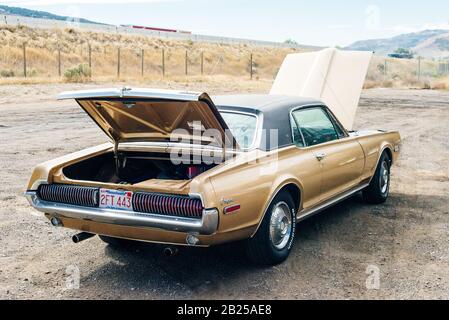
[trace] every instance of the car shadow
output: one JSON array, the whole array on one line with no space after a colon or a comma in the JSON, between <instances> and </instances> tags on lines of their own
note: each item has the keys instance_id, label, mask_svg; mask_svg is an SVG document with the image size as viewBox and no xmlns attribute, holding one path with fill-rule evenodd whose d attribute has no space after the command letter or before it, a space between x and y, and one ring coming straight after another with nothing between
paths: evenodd
<instances>
[{"instance_id":1,"label":"car shadow","mask_svg":"<svg viewBox=\"0 0 449 320\"><path fill-rule=\"evenodd\" d=\"M246 295L259 286L266 284L276 278L282 278L279 274L305 278L336 271L332 263L341 259L341 273L348 272L342 265L348 262L338 255L341 252L361 253L367 255L375 255L380 246L390 246L389 242L375 242L376 235L396 231L388 227L397 219L399 207L402 211L405 206L413 206L419 203L424 208L427 202L413 196L393 194L387 204L376 206L368 205L357 195L298 224L295 244L287 262L278 266L266 268L253 265L245 258L241 243L228 244L210 248L200 248L180 247L177 255L169 257L164 255L162 245L135 243L128 247L119 249L105 245L105 253L110 261L95 270L88 276L82 279L84 284L110 286L112 281L115 288L138 288L139 297L162 298L210 298L221 292L220 297L230 299L240 297L240 293L232 290L237 283L245 288Z\"/></svg>"}]
</instances>

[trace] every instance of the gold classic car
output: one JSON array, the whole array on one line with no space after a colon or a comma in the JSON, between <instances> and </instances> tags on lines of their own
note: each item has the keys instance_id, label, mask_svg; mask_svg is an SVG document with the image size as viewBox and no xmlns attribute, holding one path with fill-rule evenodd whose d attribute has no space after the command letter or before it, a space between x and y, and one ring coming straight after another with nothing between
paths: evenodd
<instances>
[{"instance_id":1,"label":"gold classic car","mask_svg":"<svg viewBox=\"0 0 449 320\"><path fill-rule=\"evenodd\" d=\"M83 231L73 237L78 242L96 235L111 245L118 246L130 240L164 244L169 248L180 245L205 247L243 240L249 258L257 263L267 265L278 264L287 258L292 247L297 223L359 192L369 204L382 204L389 195L390 171L398 156L401 136L396 132L374 131L347 131L331 110L319 100L286 95L236 95L211 97L206 94L160 90L122 88L62 93L59 99L74 99L109 138L111 142L40 164L34 170L25 195L32 206L46 215L53 225Z\"/></svg>"}]
</instances>

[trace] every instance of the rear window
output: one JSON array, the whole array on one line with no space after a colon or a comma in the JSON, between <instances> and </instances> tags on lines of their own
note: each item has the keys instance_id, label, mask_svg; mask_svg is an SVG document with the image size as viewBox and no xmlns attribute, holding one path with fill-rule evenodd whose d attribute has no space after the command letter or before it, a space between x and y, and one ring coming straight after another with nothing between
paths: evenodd
<instances>
[{"instance_id":1,"label":"rear window","mask_svg":"<svg viewBox=\"0 0 449 320\"><path fill-rule=\"evenodd\" d=\"M253 115L231 112L222 111L220 113L224 120L228 126L232 134L239 145L243 149L249 149L253 147L255 142L257 126L257 117Z\"/></svg>"}]
</instances>

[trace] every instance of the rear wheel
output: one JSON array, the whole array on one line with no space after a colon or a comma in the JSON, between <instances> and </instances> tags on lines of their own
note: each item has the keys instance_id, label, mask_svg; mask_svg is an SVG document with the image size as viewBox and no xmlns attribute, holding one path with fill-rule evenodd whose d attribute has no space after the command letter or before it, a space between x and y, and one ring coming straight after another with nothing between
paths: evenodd
<instances>
[{"instance_id":1,"label":"rear wheel","mask_svg":"<svg viewBox=\"0 0 449 320\"><path fill-rule=\"evenodd\" d=\"M389 195L390 185L390 173L391 161L387 154L383 153L382 155L374 176L370 184L363 192L363 196L365 201L369 203L375 204L379 204L384 203L387 199Z\"/></svg>"},{"instance_id":2,"label":"rear wheel","mask_svg":"<svg viewBox=\"0 0 449 320\"><path fill-rule=\"evenodd\" d=\"M261 265L276 265L286 260L290 253L292 247L296 229L296 215L294 201L288 192L280 192L274 199L270 205L260 226L256 234L253 238L247 240L246 245L246 255L255 263Z\"/></svg>"}]
</instances>

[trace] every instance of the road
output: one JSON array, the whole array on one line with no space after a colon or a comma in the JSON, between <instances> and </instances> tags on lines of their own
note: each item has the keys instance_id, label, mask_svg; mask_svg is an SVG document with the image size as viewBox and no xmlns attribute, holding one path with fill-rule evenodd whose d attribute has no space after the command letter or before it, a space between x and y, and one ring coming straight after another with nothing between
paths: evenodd
<instances>
[{"instance_id":1,"label":"road","mask_svg":"<svg viewBox=\"0 0 449 320\"><path fill-rule=\"evenodd\" d=\"M0 165L2 180L0 187L0 298L5 299L200 299L408 299L449 299L449 145L448 141L449 115L448 92L379 89L364 91L356 122L356 128L378 128L399 130L403 137L402 155L392 172L391 197L385 205L369 206L356 196L298 225L298 233L291 256L286 263L273 268L260 268L249 265L236 244L208 249L184 249L175 257L164 257L160 246L137 244L125 250L115 250L102 243L97 237L79 244L73 244L70 238L74 231L51 227L47 221L31 209L22 195L33 167L43 161L103 142L106 138L72 102L55 102L52 97L58 91L95 85L57 85L0 86ZM238 91L264 92L270 84L248 86L233 84L198 84L190 85L191 90L205 87L214 94Z\"/></svg>"}]
</instances>

